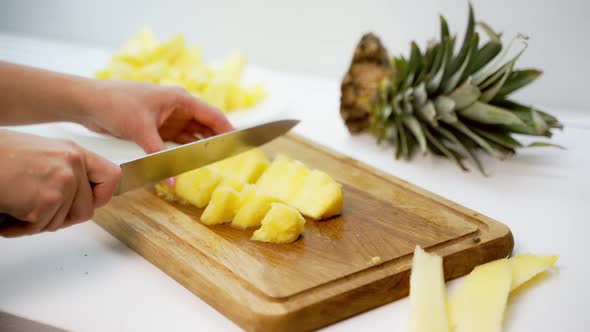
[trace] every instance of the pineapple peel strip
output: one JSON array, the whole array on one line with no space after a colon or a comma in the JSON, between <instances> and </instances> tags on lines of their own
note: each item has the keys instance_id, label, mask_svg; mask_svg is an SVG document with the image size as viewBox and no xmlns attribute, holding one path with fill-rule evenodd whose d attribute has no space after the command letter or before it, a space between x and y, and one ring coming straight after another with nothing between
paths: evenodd
<instances>
[{"instance_id":1,"label":"pineapple peel strip","mask_svg":"<svg viewBox=\"0 0 590 332\"><path fill-rule=\"evenodd\" d=\"M426 253L418 246L414 253L410 282L410 303L409 332L421 332L452 331L456 332L469 331L493 332L501 331L508 297L510 293L539 274L550 268L556 269L555 264L559 257L555 255L544 255L520 254L508 259L501 259L478 266L467 276L458 290L447 298L445 291L442 269L442 259L435 255Z\"/></svg>"}]
</instances>

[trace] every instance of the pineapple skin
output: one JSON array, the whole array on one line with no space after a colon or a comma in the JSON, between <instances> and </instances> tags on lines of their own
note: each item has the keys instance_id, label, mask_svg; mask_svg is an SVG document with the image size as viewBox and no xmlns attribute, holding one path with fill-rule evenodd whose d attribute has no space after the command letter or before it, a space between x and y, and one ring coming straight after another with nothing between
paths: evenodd
<instances>
[{"instance_id":1,"label":"pineapple skin","mask_svg":"<svg viewBox=\"0 0 590 332\"><path fill-rule=\"evenodd\" d=\"M304 228L305 220L301 214L294 208L281 203L272 203L271 207L261 223L261 227L253 233L251 240L273 243L291 243L298 239Z\"/></svg>"}]
</instances>

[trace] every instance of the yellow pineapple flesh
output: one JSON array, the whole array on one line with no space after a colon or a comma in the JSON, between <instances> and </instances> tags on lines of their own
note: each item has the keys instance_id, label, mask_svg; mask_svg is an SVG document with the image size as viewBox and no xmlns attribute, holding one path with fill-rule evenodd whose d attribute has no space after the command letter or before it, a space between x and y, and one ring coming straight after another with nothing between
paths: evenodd
<instances>
[{"instance_id":1,"label":"yellow pineapple flesh","mask_svg":"<svg viewBox=\"0 0 590 332\"><path fill-rule=\"evenodd\" d=\"M279 191L280 193L280 188L276 186L277 182L287 173L291 163L292 159L284 155L278 155L273 161L263 174L259 178L256 183L256 185L259 189L264 191L272 195L280 198Z\"/></svg>"},{"instance_id":2,"label":"yellow pineapple flesh","mask_svg":"<svg viewBox=\"0 0 590 332\"><path fill-rule=\"evenodd\" d=\"M261 227L253 233L251 239L256 241L276 243L290 243L298 239L304 228L305 220L301 214L294 208L281 203L272 203L270 209L261 222Z\"/></svg>"},{"instance_id":3,"label":"yellow pineapple flesh","mask_svg":"<svg viewBox=\"0 0 590 332\"><path fill-rule=\"evenodd\" d=\"M217 187L217 188L213 193L210 201L206 208L201 215L201 222L207 225L213 225L231 222L240 203L240 194L235 189L228 185L222 184Z\"/></svg>"},{"instance_id":4,"label":"yellow pineapple flesh","mask_svg":"<svg viewBox=\"0 0 590 332\"><path fill-rule=\"evenodd\" d=\"M271 204L279 201L279 200L261 191L257 190L255 186L252 186L244 189L242 193L242 202L231 224L231 226L242 229L257 227L261 226L261 222L271 207Z\"/></svg>"},{"instance_id":5,"label":"yellow pineapple flesh","mask_svg":"<svg viewBox=\"0 0 590 332\"><path fill-rule=\"evenodd\" d=\"M176 179L175 188L175 192L178 197L200 208L205 207L210 201L212 193L222 178L210 169L206 168L200 168L193 171L181 174Z\"/></svg>"},{"instance_id":6,"label":"yellow pineapple flesh","mask_svg":"<svg viewBox=\"0 0 590 332\"><path fill-rule=\"evenodd\" d=\"M270 163L269 159L266 156L260 149L254 148L238 155L207 166L222 175L232 177L246 183L254 183L266 169Z\"/></svg>"},{"instance_id":7,"label":"yellow pineapple flesh","mask_svg":"<svg viewBox=\"0 0 590 332\"><path fill-rule=\"evenodd\" d=\"M242 191L243 187L244 187L245 183L244 183L238 179L231 177L223 177L223 175L217 187L213 192L214 195L215 190L223 185L228 186L234 189L234 190L238 192Z\"/></svg>"},{"instance_id":8,"label":"yellow pineapple flesh","mask_svg":"<svg viewBox=\"0 0 590 332\"><path fill-rule=\"evenodd\" d=\"M270 164L270 161L262 151L258 149L253 149L243 154L242 161L241 159L242 164L240 172L237 177L245 182L250 183L255 183L258 179L264 172Z\"/></svg>"},{"instance_id":9,"label":"yellow pineapple flesh","mask_svg":"<svg viewBox=\"0 0 590 332\"><path fill-rule=\"evenodd\" d=\"M280 155L275 159L266 172L264 172L258 181L257 186L262 190L280 199L287 204L292 199L302 186L303 180L310 172L308 168L302 163L298 161L295 161L285 156Z\"/></svg>"},{"instance_id":10,"label":"yellow pineapple flesh","mask_svg":"<svg viewBox=\"0 0 590 332\"><path fill-rule=\"evenodd\" d=\"M304 215L311 218L319 220L328 218L332 216L341 214L343 205L343 201L341 185L326 174L317 170L313 170L302 182L301 188L296 194L294 198L287 203L295 207Z\"/></svg>"}]
</instances>

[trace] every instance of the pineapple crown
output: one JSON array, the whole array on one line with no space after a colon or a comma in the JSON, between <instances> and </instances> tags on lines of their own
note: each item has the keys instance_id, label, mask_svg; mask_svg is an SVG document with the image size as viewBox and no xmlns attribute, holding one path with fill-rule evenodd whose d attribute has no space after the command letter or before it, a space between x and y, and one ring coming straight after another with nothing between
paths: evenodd
<instances>
[{"instance_id":1,"label":"pineapple crown","mask_svg":"<svg viewBox=\"0 0 590 332\"><path fill-rule=\"evenodd\" d=\"M520 134L551 137L551 129L563 127L556 118L533 107L526 106L509 99L513 93L536 80L543 73L536 69L514 69L515 64L527 47L526 37L520 34L513 38L507 47L503 47L500 34L483 22L476 23L473 10L470 3L468 23L464 38L458 52L454 52L456 37L451 35L445 18L440 15L440 40L430 43L424 53L415 42L411 43L410 58L400 56L391 58L391 75L379 82L377 95L370 113L370 131L380 142L386 140L394 145L396 158L403 157L410 160L416 150L424 153L428 151L455 161L463 170L467 170L463 159L470 159L484 175L484 169L475 151L481 149L499 160L515 153L516 149L526 147L511 135ZM522 41L523 48L510 59L505 60L514 41ZM480 36L475 27L480 28L488 37L488 41L480 45ZM526 146L557 146L546 142L536 142Z\"/></svg>"}]
</instances>

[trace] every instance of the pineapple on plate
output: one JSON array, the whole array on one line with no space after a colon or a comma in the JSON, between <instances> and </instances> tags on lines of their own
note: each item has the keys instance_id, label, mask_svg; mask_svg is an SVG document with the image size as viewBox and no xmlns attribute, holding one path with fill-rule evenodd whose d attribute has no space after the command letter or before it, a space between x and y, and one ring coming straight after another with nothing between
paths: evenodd
<instances>
[{"instance_id":1,"label":"pineapple on plate","mask_svg":"<svg viewBox=\"0 0 590 332\"><path fill-rule=\"evenodd\" d=\"M231 222L241 201L241 196L234 188L226 184L220 184L213 193L210 201L206 208L203 212L200 219L203 224L210 225L216 225Z\"/></svg>"},{"instance_id":2,"label":"pineapple on plate","mask_svg":"<svg viewBox=\"0 0 590 332\"><path fill-rule=\"evenodd\" d=\"M242 191L242 201L238 210L231 224L234 227L243 229L257 227L261 226L261 222L271 207L272 203L280 202L279 200L259 190L253 185L251 185Z\"/></svg>"},{"instance_id":3,"label":"pineapple on plate","mask_svg":"<svg viewBox=\"0 0 590 332\"><path fill-rule=\"evenodd\" d=\"M301 214L294 208L281 203L272 203L271 207L261 222L261 227L253 233L251 239L256 241L276 243L290 243L298 239L304 228L305 220Z\"/></svg>"},{"instance_id":4,"label":"pineapple on plate","mask_svg":"<svg viewBox=\"0 0 590 332\"><path fill-rule=\"evenodd\" d=\"M149 28L145 28L137 35L131 38L119 51L115 52L107 67L96 72L95 76L100 79L116 79L148 82L156 84L180 86L201 99L220 108L224 112L241 109L247 109L259 103L266 98L267 94L261 84L243 84L242 78L246 65L246 58L240 53L235 53L226 58L220 65L211 65L204 62L200 48L193 46L187 46L183 35L179 33L166 42L160 42Z\"/></svg>"},{"instance_id":5,"label":"pineapple on plate","mask_svg":"<svg viewBox=\"0 0 590 332\"><path fill-rule=\"evenodd\" d=\"M209 202L213 192L221 180L221 176L205 167L179 175L176 179L175 187L174 191L179 198L200 208L204 208Z\"/></svg>"},{"instance_id":6,"label":"pineapple on plate","mask_svg":"<svg viewBox=\"0 0 590 332\"><path fill-rule=\"evenodd\" d=\"M440 40L430 43L424 52L413 41L409 58L398 56L391 58L376 35L368 34L363 37L356 49L350 66L342 82L340 113L350 132L355 133L367 130L379 141L389 141L395 148L396 158L403 157L409 160L416 151L433 153L454 160L463 170L467 170L463 159L470 159L484 175L484 169L475 151L481 150L498 159L503 159L525 145L515 139L512 134L519 134L552 137L551 129L563 127L556 118L534 107L524 105L514 101L510 95L538 78L542 73L535 69L514 69L515 64L527 45L508 61L503 62L512 43L507 47L502 46L501 35L482 22L476 22L470 5L468 25L460 49L455 53L456 36L450 34L446 20L441 16ZM480 46L480 35L475 30L477 25L489 39ZM536 142L525 146L554 146L546 142ZM525 39L521 35L514 39Z\"/></svg>"},{"instance_id":7,"label":"pineapple on plate","mask_svg":"<svg viewBox=\"0 0 590 332\"><path fill-rule=\"evenodd\" d=\"M289 204L295 207L304 215L317 220L324 219L341 214L343 206L343 201L341 185L326 174L317 170L312 170L309 174L303 181L300 188L297 192L293 199L289 201Z\"/></svg>"}]
</instances>

